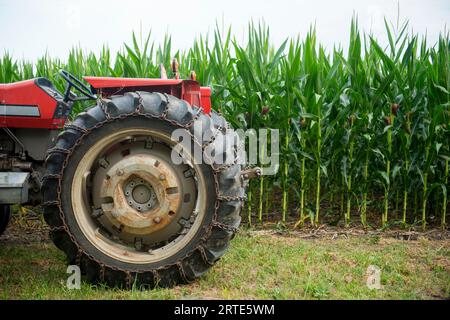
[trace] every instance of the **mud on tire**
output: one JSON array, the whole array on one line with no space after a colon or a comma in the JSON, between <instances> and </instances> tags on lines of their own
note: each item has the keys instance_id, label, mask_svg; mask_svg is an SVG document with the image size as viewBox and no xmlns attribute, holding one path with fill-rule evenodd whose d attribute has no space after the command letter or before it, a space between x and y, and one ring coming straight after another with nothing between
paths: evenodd
<instances>
[{"instance_id":1,"label":"mud on tire","mask_svg":"<svg viewBox=\"0 0 450 320\"><path fill-rule=\"evenodd\" d=\"M224 145L218 137L225 137L233 133L227 130L228 126L224 118L214 112L209 116L203 114L201 110L175 97L158 93L134 92L100 101L94 106L79 114L71 124L67 125L58 137L54 147L49 150L46 161L46 174L43 179L42 189L45 220L51 227L50 235L55 245L66 253L68 264L77 264L88 281L105 283L110 286L129 287L133 285L152 287L156 286L169 287L177 284L190 282L201 276L224 254L240 223L240 213L245 195L244 184L241 177L242 166L238 162L239 139L232 139L234 145ZM201 126L204 139L201 143L193 138L195 143L201 144L203 152L209 151L212 155L222 155L233 159L226 165L213 162L198 165L197 172L201 177L206 190L203 213L199 226L186 245L170 256L147 263L136 263L115 259L98 248L97 244L90 240L78 223L72 203L72 183L76 169L83 157L97 141L115 132L131 128L148 128L166 135L178 128L184 129L193 137L194 124Z\"/></svg>"}]
</instances>

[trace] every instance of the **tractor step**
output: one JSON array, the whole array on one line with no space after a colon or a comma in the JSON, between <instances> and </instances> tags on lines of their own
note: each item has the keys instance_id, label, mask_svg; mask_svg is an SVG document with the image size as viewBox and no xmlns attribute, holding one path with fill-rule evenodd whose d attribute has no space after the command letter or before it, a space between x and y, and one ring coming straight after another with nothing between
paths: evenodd
<instances>
[{"instance_id":1,"label":"tractor step","mask_svg":"<svg viewBox=\"0 0 450 320\"><path fill-rule=\"evenodd\" d=\"M31 173L27 172L0 172L0 204L7 204L26 203L28 200L28 179Z\"/></svg>"}]
</instances>

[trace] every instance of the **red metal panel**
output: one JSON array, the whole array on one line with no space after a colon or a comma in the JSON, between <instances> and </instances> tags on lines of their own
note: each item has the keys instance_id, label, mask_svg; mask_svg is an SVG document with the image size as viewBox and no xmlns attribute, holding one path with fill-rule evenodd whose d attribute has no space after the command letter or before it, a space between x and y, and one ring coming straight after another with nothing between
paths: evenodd
<instances>
[{"instance_id":1,"label":"red metal panel","mask_svg":"<svg viewBox=\"0 0 450 320\"><path fill-rule=\"evenodd\" d=\"M0 115L0 127L34 128L50 128L48 129L61 128L64 124L64 119L53 119L53 117L57 104L56 100L51 97L35 84L35 80L33 79L7 84L0 84L0 104L5 105L7 109L9 105L21 105L38 106L40 117L16 116L4 116Z\"/></svg>"},{"instance_id":2,"label":"red metal panel","mask_svg":"<svg viewBox=\"0 0 450 320\"><path fill-rule=\"evenodd\" d=\"M185 80L184 82L183 80L182 92L182 96L181 98L186 101L193 106L201 107L201 102L200 87L198 83L198 82L191 80Z\"/></svg>"},{"instance_id":3,"label":"red metal panel","mask_svg":"<svg viewBox=\"0 0 450 320\"><path fill-rule=\"evenodd\" d=\"M203 108L205 114L210 114L211 110L211 88L209 87L200 87L201 99L201 104Z\"/></svg>"}]
</instances>

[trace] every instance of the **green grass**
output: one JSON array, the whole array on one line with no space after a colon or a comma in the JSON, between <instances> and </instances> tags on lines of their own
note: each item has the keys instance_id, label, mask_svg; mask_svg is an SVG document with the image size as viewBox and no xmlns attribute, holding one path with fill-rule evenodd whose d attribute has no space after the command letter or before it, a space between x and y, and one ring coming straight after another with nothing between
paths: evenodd
<instances>
[{"instance_id":1,"label":"green grass","mask_svg":"<svg viewBox=\"0 0 450 320\"><path fill-rule=\"evenodd\" d=\"M172 289L132 290L108 289L102 286L93 286L83 282L80 290L69 290L65 288L66 270L63 254L50 243L15 244L4 241L0 243L0 299L6 299L212 299L216 298L229 299L435 299L450 298L450 240L433 241L422 239L415 241L408 241L372 236L341 238L333 240L328 238L307 240L292 236L263 235L251 232L243 232L233 240L229 252L203 277L193 284L178 286ZM381 280L382 290L369 290L366 285L366 270L369 265L376 265L382 269Z\"/></svg>"}]
</instances>

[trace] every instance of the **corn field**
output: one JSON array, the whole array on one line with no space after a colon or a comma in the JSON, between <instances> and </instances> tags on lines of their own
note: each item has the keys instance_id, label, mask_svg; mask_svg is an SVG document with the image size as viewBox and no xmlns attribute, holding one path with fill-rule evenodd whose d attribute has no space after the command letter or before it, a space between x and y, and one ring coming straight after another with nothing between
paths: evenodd
<instances>
[{"instance_id":1,"label":"corn field","mask_svg":"<svg viewBox=\"0 0 450 320\"><path fill-rule=\"evenodd\" d=\"M160 44L155 44L149 35L143 39L133 33L133 41L113 56L106 45L98 54L72 48L66 60L54 59L48 53L34 63L17 60L6 52L0 60L0 82L5 83L42 76L51 79L61 91L65 83L57 76L59 69L65 69L78 77L85 75L125 77L159 77L159 63L169 66L173 56L179 61L181 77L187 78L193 69L200 83L213 87L213 107L224 115L235 128L278 128L280 132L280 168L276 176L266 176L250 183L245 215L249 225L270 222L295 222L295 226L327 224L349 227L355 225L370 227L417 226L425 229L428 225L445 227L448 205L450 142L450 39L447 31L441 34L436 44L428 44L426 38L411 33L407 22L395 25L386 22L386 46L358 29L358 23L356 19L351 22L349 51L340 48L326 49L318 41L313 27L304 37L288 39L279 46L272 45L268 26L249 23L246 43L237 42L230 29L216 28L211 37L199 37L188 50L174 52L170 35ZM74 114L82 111L85 105L74 106Z\"/></svg>"}]
</instances>

